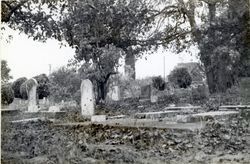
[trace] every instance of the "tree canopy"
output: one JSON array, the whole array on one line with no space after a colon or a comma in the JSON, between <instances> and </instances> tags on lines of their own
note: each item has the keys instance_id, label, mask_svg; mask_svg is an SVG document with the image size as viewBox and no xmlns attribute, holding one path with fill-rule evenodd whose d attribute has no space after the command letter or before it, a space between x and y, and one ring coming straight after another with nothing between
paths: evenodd
<instances>
[{"instance_id":1,"label":"tree canopy","mask_svg":"<svg viewBox=\"0 0 250 164\"><path fill-rule=\"evenodd\" d=\"M83 70L90 69L100 73L96 73L99 86L105 86L105 81L114 71L118 63L116 59L127 54L135 54L138 56L143 52L152 48L162 45L168 48L173 48L177 52L181 52L191 45L197 45L200 51L199 57L205 69L208 86L211 93L216 92L224 91L229 87L235 84L239 76L249 76L249 51L250 47L249 36L249 1L245 0L241 0L237 3L233 0L188 0L158 1L140 0L136 1L128 0L109 0L105 1L97 0L86 0L82 1L72 0L66 1L62 0L44 1L39 2L35 0L29 1L23 0L21 1L2 1L2 22L6 22L11 28L18 29L32 37L36 40L46 41L47 38L54 38L62 43L66 43L76 50L73 64L78 63L83 63ZM100 62L114 59L112 64L104 65ZM108 51L117 55L103 55ZM100 68L96 67L97 65L102 65ZM119 52L121 53L113 53L113 51Z\"/></svg>"},{"instance_id":2,"label":"tree canopy","mask_svg":"<svg viewBox=\"0 0 250 164\"><path fill-rule=\"evenodd\" d=\"M49 75L49 84L50 96L53 98L55 102L61 102L62 100L67 101L71 100L76 100L78 104L79 102L80 104L80 91L81 81L80 77L77 72L73 69L65 67L62 67L57 70L53 72Z\"/></svg>"},{"instance_id":3,"label":"tree canopy","mask_svg":"<svg viewBox=\"0 0 250 164\"><path fill-rule=\"evenodd\" d=\"M11 69L9 68L6 60L1 60L1 82L3 83L7 83L11 78L12 80L12 76L10 74Z\"/></svg>"}]
</instances>

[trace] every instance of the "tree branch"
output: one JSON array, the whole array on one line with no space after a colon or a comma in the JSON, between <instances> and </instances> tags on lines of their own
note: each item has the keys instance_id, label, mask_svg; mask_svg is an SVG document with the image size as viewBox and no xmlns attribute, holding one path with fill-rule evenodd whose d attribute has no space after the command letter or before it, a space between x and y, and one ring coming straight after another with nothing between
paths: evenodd
<instances>
[{"instance_id":1,"label":"tree branch","mask_svg":"<svg viewBox=\"0 0 250 164\"><path fill-rule=\"evenodd\" d=\"M8 1L2 1L2 5L5 5L9 8L10 11L8 13L4 12L6 13L2 12L1 14L2 14L1 22L9 22L10 19L13 14L23 5L27 2L28 2L28 0L24 0L20 2L20 3L13 7L13 6L10 4L14 2ZM2 6L0 7L4 8Z\"/></svg>"}]
</instances>

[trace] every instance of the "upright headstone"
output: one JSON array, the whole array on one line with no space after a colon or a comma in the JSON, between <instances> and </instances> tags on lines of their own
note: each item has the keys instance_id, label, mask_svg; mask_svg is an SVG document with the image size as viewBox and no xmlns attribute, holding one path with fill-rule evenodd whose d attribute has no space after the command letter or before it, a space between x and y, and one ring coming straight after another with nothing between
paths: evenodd
<instances>
[{"instance_id":1,"label":"upright headstone","mask_svg":"<svg viewBox=\"0 0 250 164\"><path fill-rule=\"evenodd\" d=\"M60 112L60 108L57 106L50 106L48 111L51 112Z\"/></svg>"},{"instance_id":2,"label":"upright headstone","mask_svg":"<svg viewBox=\"0 0 250 164\"><path fill-rule=\"evenodd\" d=\"M90 116L94 115L95 101L94 90L92 82L88 79L84 80L82 80L81 87L81 114L85 116Z\"/></svg>"},{"instance_id":3,"label":"upright headstone","mask_svg":"<svg viewBox=\"0 0 250 164\"><path fill-rule=\"evenodd\" d=\"M150 99L151 101L151 103L156 103L158 100L158 96L155 95L151 95Z\"/></svg>"},{"instance_id":4,"label":"upright headstone","mask_svg":"<svg viewBox=\"0 0 250 164\"><path fill-rule=\"evenodd\" d=\"M151 87L151 92L150 99L151 103L156 103L158 100L157 90L156 89Z\"/></svg>"},{"instance_id":5,"label":"upright headstone","mask_svg":"<svg viewBox=\"0 0 250 164\"><path fill-rule=\"evenodd\" d=\"M45 100L45 105L50 105L49 99L47 97Z\"/></svg>"},{"instance_id":6,"label":"upright headstone","mask_svg":"<svg viewBox=\"0 0 250 164\"><path fill-rule=\"evenodd\" d=\"M37 101L37 88L38 84L36 80L33 78L31 78L27 84L26 86L28 95L28 112L38 112L39 108L38 110Z\"/></svg>"},{"instance_id":7,"label":"upright headstone","mask_svg":"<svg viewBox=\"0 0 250 164\"><path fill-rule=\"evenodd\" d=\"M42 104L45 105L46 103L46 97L43 97Z\"/></svg>"},{"instance_id":8,"label":"upright headstone","mask_svg":"<svg viewBox=\"0 0 250 164\"><path fill-rule=\"evenodd\" d=\"M120 90L119 86L112 86L111 88L110 86L107 96L108 98L114 101L119 101L120 99Z\"/></svg>"},{"instance_id":9,"label":"upright headstone","mask_svg":"<svg viewBox=\"0 0 250 164\"><path fill-rule=\"evenodd\" d=\"M141 96L139 97L143 98L150 99L151 93L151 85L145 85L147 86L142 86L141 89Z\"/></svg>"}]
</instances>

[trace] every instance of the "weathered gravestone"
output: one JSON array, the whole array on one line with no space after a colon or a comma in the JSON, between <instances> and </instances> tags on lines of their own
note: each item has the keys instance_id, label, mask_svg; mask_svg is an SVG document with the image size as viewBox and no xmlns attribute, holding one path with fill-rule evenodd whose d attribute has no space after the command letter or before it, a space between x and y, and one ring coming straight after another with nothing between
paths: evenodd
<instances>
[{"instance_id":1,"label":"weathered gravestone","mask_svg":"<svg viewBox=\"0 0 250 164\"><path fill-rule=\"evenodd\" d=\"M154 88L151 88L151 92L150 99L151 103L155 103L158 102L158 94L157 96L158 91Z\"/></svg>"},{"instance_id":2,"label":"weathered gravestone","mask_svg":"<svg viewBox=\"0 0 250 164\"><path fill-rule=\"evenodd\" d=\"M110 87L108 92L107 95L108 98L115 101L119 101L120 99L120 90L119 86L114 86Z\"/></svg>"},{"instance_id":3,"label":"weathered gravestone","mask_svg":"<svg viewBox=\"0 0 250 164\"><path fill-rule=\"evenodd\" d=\"M48 111L51 112L60 112L60 108L57 106L50 106Z\"/></svg>"},{"instance_id":4,"label":"weathered gravestone","mask_svg":"<svg viewBox=\"0 0 250 164\"><path fill-rule=\"evenodd\" d=\"M94 90L92 82L88 79L84 80L82 80L81 87L81 114L85 116L90 116L94 115L95 101Z\"/></svg>"},{"instance_id":5,"label":"weathered gravestone","mask_svg":"<svg viewBox=\"0 0 250 164\"><path fill-rule=\"evenodd\" d=\"M151 85L145 85L147 86L142 86L141 89L141 96L139 97L143 98L150 99L151 93Z\"/></svg>"},{"instance_id":6,"label":"weathered gravestone","mask_svg":"<svg viewBox=\"0 0 250 164\"><path fill-rule=\"evenodd\" d=\"M43 97L42 104L46 104L46 97Z\"/></svg>"},{"instance_id":7,"label":"weathered gravestone","mask_svg":"<svg viewBox=\"0 0 250 164\"><path fill-rule=\"evenodd\" d=\"M37 88L38 84L36 80L33 78L32 78L27 82L26 87L28 95L28 112L38 112L39 108L38 110L37 101Z\"/></svg>"},{"instance_id":8,"label":"weathered gravestone","mask_svg":"<svg viewBox=\"0 0 250 164\"><path fill-rule=\"evenodd\" d=\"M243 103L250 103L250 77L244 77L246 78L242 78L240 82L240 94L243 100Z\"/></svg>"}]
</instances>

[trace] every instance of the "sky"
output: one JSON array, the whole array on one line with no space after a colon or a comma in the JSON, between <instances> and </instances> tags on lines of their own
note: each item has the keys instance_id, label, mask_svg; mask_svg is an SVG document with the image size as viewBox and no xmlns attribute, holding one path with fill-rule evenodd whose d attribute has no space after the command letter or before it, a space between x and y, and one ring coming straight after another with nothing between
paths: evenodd
<instances>
[{"instance_id":1,"label":"sky","mask_svg":"<svg viewBox=\"0 0 250 164\"><path fill-rule=\"evenodd\" d=\"M73 58L74 54L74 49L68 47L64 47L60 48L59 42L55 40L49 40L45 43L35 41L34 42L32 38L28 38L25 34L21 34L17 31L6 28L2 35L1 40L0 49L1 55L1 59L7 60L7 63L11 70L10 74L13 78L12 81L20 77L25 77L30 78L37 75L44 73L48 75L49 73L49 65L51 65L51 71L55 70L63 66L67 65L68 61ZM173 68L179 63L184 62L189 62L198 61L197 56L198 50L193 47L192 50L192 56L189 54L182 54L180 55L174 54L169 51L161 49L150 55L146 54L140 59L136 60L136 78L140 78L139 79L147 77L152 76L164 75L164 57L165 59L165 75L168 75ZM6 40L10 34L13 38L7 42ZM123 74L124 72L123 66L119 69ZM147 60L144 58L147 57Z\"/></svg>"}]
</instances>

